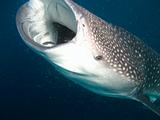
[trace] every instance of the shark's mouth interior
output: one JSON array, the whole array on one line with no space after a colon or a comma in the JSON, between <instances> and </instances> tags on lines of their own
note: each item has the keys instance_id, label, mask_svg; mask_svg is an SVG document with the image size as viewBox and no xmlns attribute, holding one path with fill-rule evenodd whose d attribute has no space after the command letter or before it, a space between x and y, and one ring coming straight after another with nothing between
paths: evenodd
<instances>
[{"instance_id":1,"label":"shark's mouth interior","mask_svg":"<svg viewBox=\"0 0 160 120\"><path fill-rule=\"evenodd\" d=\"M39 8L36 8L38 6L33 2L29 2L23 5L19 11L18 11L16 20L18 29L21 35L21 36L28 45L36 49L46 49L56 47L61 44L67 43L68 42L72 40L76 36L77 30L77 23L74 12L68 4L62 0L52 0L47 7L44 5L48 3L47 2ZM38 9L38 13L37 10L37 9Z\"/></svg>"},{"instance_id":2,"label":"shark's mouth interior","mask_svg":"<svg viewBox=\"0 0 160 120\"><path fill-rule=\"evenodd\" d=\"M49 48L55 47L62 44L66 43L70 41L76 36L76 32L77 26L76 19L74 13L68 5L64 3L59 3L55 4L54 2L54 6L50 5L48 9L48 14L50 19L52 20L48 20L50 21L45 23L47 23L46 28L49 37L46 40L44 35L44 39L41 39L41 41L37 40L34 41L38 43L38 44L44 47Z\"/></svg>"},{"instance_id":3,"label":"shark's mouth interior","mask_svg":"<svg viewBox=\"0 0 160 120\"><path fill-rule=\"evenodd\" d=\"M56 42L57 40L56 45L58 45L69 42L70 41L76 36L76 33L67 27L59 23L53 23L54 26L56 30L57 34L57 38Z\"/></svg>"},{"instance_id":4,"label":"shark's mouth interior","mask_svg":"<svg viewBox=\"0 0 160 120\"><path fill-rule=\"evenodd\" d=\"M47 31L40 33L36 36L34 37L33 42L35 42L35 45L38 47L42 47L47 49L48 48L57 47L59 45L66 43L70 41L72 41L72 39L76 36L76 32L72 30L66 26L61 24L57 22L54 22L49 26L48 30L49 29L50 30L48 31ZM50 29L49 28L51 28L53 29Z\"/></svg>"}]
</instances>

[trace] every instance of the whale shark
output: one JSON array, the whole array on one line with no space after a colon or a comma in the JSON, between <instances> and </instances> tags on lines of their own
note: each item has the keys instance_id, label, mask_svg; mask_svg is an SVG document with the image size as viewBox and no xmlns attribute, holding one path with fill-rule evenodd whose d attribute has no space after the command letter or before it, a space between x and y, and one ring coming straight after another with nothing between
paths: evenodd
<instances>
[{"instance_id":1,"label":"whale shark","mask_svg":"<svg viewBox=\"0 0 160 120\"><path fill-rule=\"evenodd\" d=\"M16 22L19 33L26 45L38 54L45 58L53 67L68 79L85 88L97 94L109 97L122 98L135 100L143 104L158 115L160 115L160 105L158 104L160 96L160 55L154 50L146 44L140 38L121 27L105 21L79 5L72 0L30 0L19 8L16 17Z\"/></svg>"}]
</instances>

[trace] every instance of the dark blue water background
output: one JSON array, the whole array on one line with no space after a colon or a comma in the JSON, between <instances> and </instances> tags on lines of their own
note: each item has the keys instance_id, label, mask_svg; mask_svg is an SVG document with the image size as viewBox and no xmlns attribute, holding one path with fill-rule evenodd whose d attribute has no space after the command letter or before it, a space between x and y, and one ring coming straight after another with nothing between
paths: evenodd
<instances>
[{"instance_id":1,"label":"dark blue water background","mask_svg":"<svg viewBox=\"0 0 160 120\"><path fill-rule=\"evenodd\" d=\"M26 1L24 0L3 0L0 5L0 53L0 120L160 120L160 117L159 117L135 101L118 99L103 97L90 92L66 79L57 72L51 65L38 55L31 51L22 41L17 31L15 24L15 15L18 8ZM75 0L80 4L102 18L108 21L121 26L140 37L153 48L160 53L160 0Z\"/></svg>"}]
</instances>

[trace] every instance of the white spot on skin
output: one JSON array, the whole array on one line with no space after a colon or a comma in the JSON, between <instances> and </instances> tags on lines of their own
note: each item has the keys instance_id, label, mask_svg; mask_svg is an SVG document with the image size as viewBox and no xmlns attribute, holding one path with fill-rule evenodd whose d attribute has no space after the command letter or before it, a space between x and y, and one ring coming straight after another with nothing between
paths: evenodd
<instances>
[{"instance_id":1,"label":"white spot on skin","mask_svg":"<svg viewBox=\"0 0 160 120\"><path fill-rule=\"evenodd\" d=\"M153 67L153 71L154 70L157 68Z\"/></svg>"},{"instance_id":2,"label":"white spot on skin","mask_svg":"<svg viewBox=\"0 0 160 120\"><path fill-rule=\"evenodd\" d=\"M151 87L150 83L148 87L150 88Z\"/></svg>"},{"instance_id":3,"label":"white spot on skin","mask_svg":"<svg viewBox=\"0 0 160 120\"><path fill-rule=\"evenodd\" d=\"M119 67L121 67L121 64L118 64Z\"/></svg>"},{"instance_id":4,"label":"white spot on skin","mask_svg":"<svg viewBox=\"0 0 160 120\"><path fill-rule=\"evenodd\" d=\"M134 78L133 74L132 76L131 74L131 78Z\"/></svg>"},{"instance_id":5,"label":"white spot on skin","mask_svg":"<svg viewBox=\"0 0 160 120\"><path fill-rule=\"evenodd\" d=\"M153 76L150 78L153 79L155 77Z\"/></svg>"},{"instance_id":6,"label":"white spot on skin","mask_svg":"<svg viewBox=\"0 0 160 120\"><path fill-rule=\"evenodd\" d=\"M117 72L117 70L115 69L112 70L115 72Z\"/></svg>"},{"instance_id":7,"label":"white spot on skin","mask_svg":"<svg viewBox=\"0 0 160 120\"><path fill-rule=\"evenodd\" d=\"M127 73L126 76L129 76L129 73Z\"/></svg>"},{"instance_id":8,"label":"white spot on skin","mask_svg":"<svg viewBox=\"0 0 160 120\"><path fill-rule=\"evenodd\" d=\"M113 67L117 67L116 63L115 65L114 63Z\"/></svg>"},{"instance_id":9,"label":"white spot on skin","mask_svg":"<svg viewBox=\"0 0 160 120\"><path fill-rule=\"evenodd\" d=\"M155 84L157 81L157 79L155 79L154 82Z\"/></svg>"},{"instance_id":10,"label":"white spot on skin","mask_svg":"<svg viewBox=\"0 0 160 120\"><path fill-rule=\"evenodd\" d=\"M122 69L124 72L125 68L125 67L123 67Z\"/></svg>"},{"instance_id":11,"label":"white spot on skin","mask_svg":"<svg viewBox=\"0 0 160 120\"><path fill-rule=\"evenodd\" d=\"M121 50L121 53L123 53L123 50Z\"/></svg>"},{"instance_id":12,"label":"white spot on skin","mask_svg":"<svg viewBox=\"0 0 160 120\"><path fill-rule=\"evenodd\" d=\"M114 65L112 64L114 63L110 63L110 66Z\"/></svg>"},{"instance_id":13,"label":"white spot on skin","mask_svg":"<svg viewBox=\"0 0 160 120\"><path fill-rule=\"evenodd\" d=\"M136 51L135 49L135 53L138 53L137 49Z\"/></svg>"}]
</instances>

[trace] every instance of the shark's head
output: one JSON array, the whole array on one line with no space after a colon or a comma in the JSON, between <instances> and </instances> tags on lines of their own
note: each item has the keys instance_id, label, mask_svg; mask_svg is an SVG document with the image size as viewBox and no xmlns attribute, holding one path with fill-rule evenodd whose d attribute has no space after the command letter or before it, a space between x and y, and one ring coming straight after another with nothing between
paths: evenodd
<instances>
[{"instance_id":1,"label":"shark's head","mask_svg":"<svg viewBox=\"0 0 160 120\"><path fill-rule=\"evenodd\" d=\"M25 43L35 51L43 56L52 63L62 67L70 71L75 72L82 73L82 71L86 72L85 68L93 69L93 63L102 58L99 56L94 56L91 54L95 51L90 47L92 46L89 38L88 37L88 24L86 15L87 11L79 6L71 0L31 0L22 6L18 11L16 20L18 29ZM81 66L86 66L84 67Z\"/></svg>"},{"instance_id":2,"label":"shark's head","mask_svg":"<svg viewBox=\"0 0 160 120\"><path fill-rule=\"evenodd\" d=\"M40 54L52 64L58 68L65 76L72 78L77 82L77 81L84 86L97 92L102 94L106 94L106 87L109 94L111 94L118 90L120 93L125 94L132 91L135 86L135 81L128 82L129 77L124 77L122 73L121 69L115 67L124 67L121 65L117 65L111 57L112 52L109 47L113 44L114 40L107 40L113 38L113 34L111 33L115 31L111 29L111 25L104 22L104 21L78 5L71 0L32 0L22 6L17 15L17 23L18 29L22 37L26 44L39 54ZM109 44L108 48L106 46ZM115 53L112 54L115 55Z\"/></svg>"}]
</instances>

